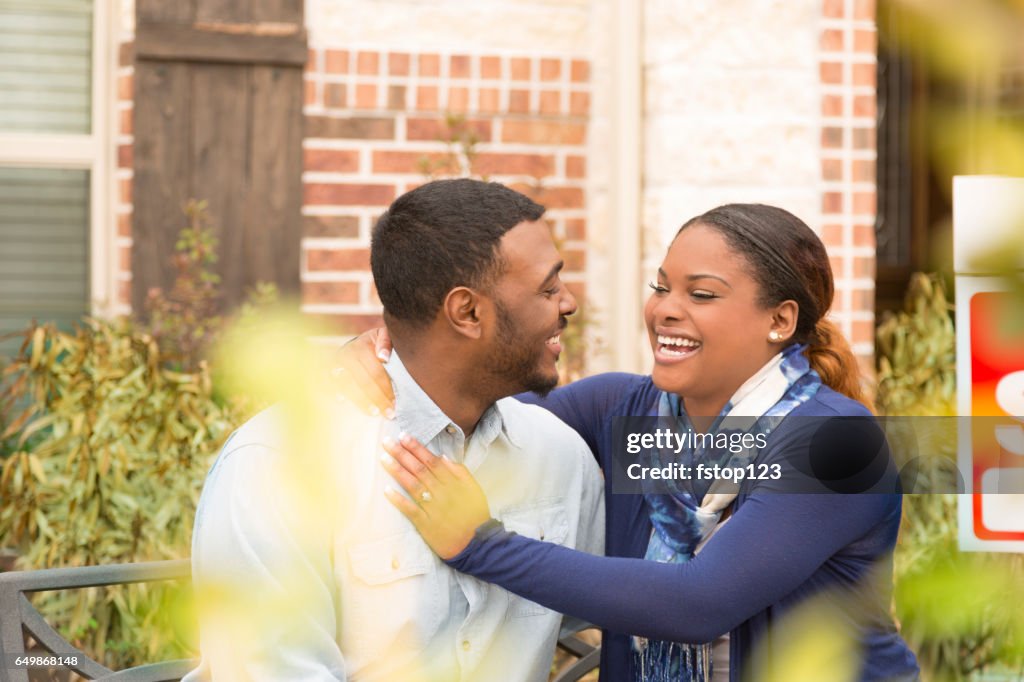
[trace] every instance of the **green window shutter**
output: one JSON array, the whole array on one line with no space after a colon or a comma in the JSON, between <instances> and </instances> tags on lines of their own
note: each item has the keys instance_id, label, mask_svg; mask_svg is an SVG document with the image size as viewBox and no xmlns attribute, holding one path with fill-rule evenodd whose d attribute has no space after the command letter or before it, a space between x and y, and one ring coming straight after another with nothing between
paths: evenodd
<instances>
[{"instance_id":1,"label":"green window shutter","mask_svg":"<svg viewBox=\"0 0 1024 682\"><path fill-rule=\"evenodd\" d=\"M89 310L89 171L83 170L0 167L0 335L24 329L32 319L56 322L61 328L68 329ZM18 340L0 341L0 355L9 355L17 349Z\"/></svg>"},{"instance_id":2,"label":"green window shutter","mask_svg":"<svg viewBox=\"0 0 1024 682\"><path fill-rule=\"evenodd\" d=\"M91 79L93 0L0 0L0 132L56 133L87 134L91 131Z\"/></svg>"}]
</instances>

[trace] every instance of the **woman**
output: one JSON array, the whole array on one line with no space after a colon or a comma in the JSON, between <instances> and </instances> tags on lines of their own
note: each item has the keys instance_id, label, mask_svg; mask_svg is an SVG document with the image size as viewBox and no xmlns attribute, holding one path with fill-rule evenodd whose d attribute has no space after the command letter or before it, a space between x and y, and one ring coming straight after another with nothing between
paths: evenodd
<instances>
[{"instance_id":1,"label":"woman","mask_svg":"<svg viewBox=\"0 0 1024 682\"><path fill-rule=\"evenodd\" d=\"M603 680L710 680L728 670L730 680L757 679L755 667L786 643L768 636L783 614L817 596L846 604L821 625L843 628L857 638L862 656L859 680L917 679L917 663L890 618L891 558L900 523L901 501L898 495L784 494L770 480L749 482L737 494L693 482L665 494L613 495L611 476L606 476L607 557L593 556L506 532L490 516L481 491L464 468L430 454L412 440L386 445L395 461L384 465L416 501L426 489L430 502L419 505L392 491L389 496L441 557L456 569L603 628L601 671ZM808 451L812 460L828 459L833 441L816 438L815 421L799 417L857 417L869 421L854 357L842 337L824 317L833 299L832 275L824 245L803 222L782 209L760 205L726 205L686 222L671 243L644 311L655 362L651 377L605 373L556 390L544 399L523 396L546 407L582 434L607 473L613 466L613 417L648 415L683 419L696 433L715 432L727 417L755 417L751 430L765 446L750 454L755 465L788 464ZM455 499L477 511L459 516L447 512Z\"/></svg>"}]
</instances>

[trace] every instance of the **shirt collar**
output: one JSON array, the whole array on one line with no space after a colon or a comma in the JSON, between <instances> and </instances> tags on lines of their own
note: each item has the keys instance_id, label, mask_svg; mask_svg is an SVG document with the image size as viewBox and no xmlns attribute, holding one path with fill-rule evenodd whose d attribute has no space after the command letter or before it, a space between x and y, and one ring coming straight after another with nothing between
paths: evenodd
<instances>
[{"instance_id":1,"label":"shirt collar","mask_svg":"<svg viewBox=\"0 0 1024 682\"><path fill-rule=\"evenodd\" d=\"M396 420L400 429L417 439L421 444L427 444L450 426L460 428L436 404L409 373L396 352L393 350L385 368L391 379L395 395ZM488 445L501 434L515 447L520 447L508 428L508 423L499 401L491 405L482 415L474 432L474 439L478 439L481 445Z\"/></svg>"}]
</instances>

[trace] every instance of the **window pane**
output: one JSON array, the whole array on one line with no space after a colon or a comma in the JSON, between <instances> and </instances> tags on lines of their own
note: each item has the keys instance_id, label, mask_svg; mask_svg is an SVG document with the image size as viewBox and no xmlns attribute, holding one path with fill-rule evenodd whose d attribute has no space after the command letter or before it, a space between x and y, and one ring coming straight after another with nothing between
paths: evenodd
<instances>
[{"instance_id":1,"label":"window pane","mask_svg":"<svg viewBox=\"0 0 1024 682\"><path fill-rule=\"evenodd\" d=\"M0 167L0 335L24 329L32 319L56 322L62 329L68 329L89 309L89 172L84 170L13 168ZM8 355L16 351L20 340L0 341L0 355Z\"/></svg>"},{"instance_id":2,"label":"window pane","mask_svg":"<svg viewBox=\"0 0 1024 682\"><path fill-rule=\"evenodd\" d=\"M93 0L0 0L0 94L0 131L13 132L88 134L91 130L91 62Z\"/></svg>"}]
</instances>

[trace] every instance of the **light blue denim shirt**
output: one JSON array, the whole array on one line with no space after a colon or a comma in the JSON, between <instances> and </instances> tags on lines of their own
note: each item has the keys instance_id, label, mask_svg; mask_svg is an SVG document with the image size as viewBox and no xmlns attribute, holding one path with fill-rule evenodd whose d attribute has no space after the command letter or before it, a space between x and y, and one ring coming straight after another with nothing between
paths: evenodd
<instances>
[{"instance_id":1,"label":"light blue denim shirt","mask_svg":"<svg viewBox=\"0 0 1024 682\"><path fill-rule=\"evenodd\" d=\"M193 541L193 575L204 604L231 604L230 609L204 609L201 634L202 664L183 681L233 680L546 681L562 616L529 601L450 569L433 554L407 520L383 497L384 486L399 487L379 464L381 438L407 431L438 454L465 463L485 490L493 515L517 533L594 553L603 551L604 519L601 478L592 454L577 434L547 411L507 398L489 407L468 439L417 384L395 353L387 365L396 396L396 419L364 416L342 400L326 409L329 426L321 447L287 442L287 417L281 407L269 409L246 423L228 440L207 478L198 510Z\"/></svg>"}]
</instances>

